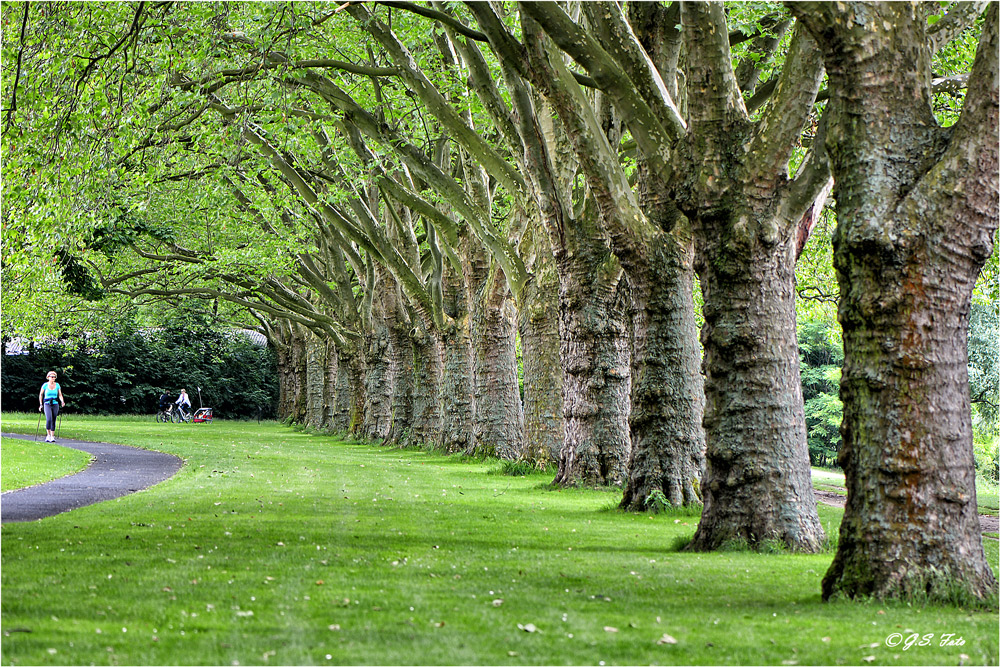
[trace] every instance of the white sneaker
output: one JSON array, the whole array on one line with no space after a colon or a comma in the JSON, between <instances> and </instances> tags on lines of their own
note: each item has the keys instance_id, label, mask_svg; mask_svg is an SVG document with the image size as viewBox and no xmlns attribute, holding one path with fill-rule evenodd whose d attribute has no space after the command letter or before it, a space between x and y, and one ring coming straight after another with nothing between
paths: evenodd
<instances>
[{"instance_id":1,"label":"white sneaker","mask_svg":"<svg viewBox=\"0 0 1000 667\"><path fill-rule=\"evenodd\" d=\"M45 442L53 442L53 440L52 436L46 436Z\"/></svg>"}]
</instances>

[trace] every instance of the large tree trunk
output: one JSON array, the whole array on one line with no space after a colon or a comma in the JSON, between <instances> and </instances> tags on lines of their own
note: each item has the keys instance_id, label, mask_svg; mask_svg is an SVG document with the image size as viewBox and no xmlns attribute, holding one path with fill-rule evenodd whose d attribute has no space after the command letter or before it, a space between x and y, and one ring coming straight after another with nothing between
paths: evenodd
<instances>
[{"instance_id":1,"label":"large tree trunk","mask_svg":"<svg viewBox=\"0 0 1000 667\"><path fill-rule=\"evenodd\" d=\"M365 401L364 422L362 433L366 438L383 439L388 437L392 424L392 405L393 393L388 329L383 322L374 322L372 331L366 333L364 362L365 372L364 387Z\"/></svg>"},{"instance_id":2,"label":"large tree trunk","mask_svg":"<svg viewBox=\"0 0 1000 667\"><path fill-rule=\"evenodd\" d=\"M442 443L442 404L441 399L443 372L442 348L439 334L416 328L412 330L412 355L415 361L412 396L412 407L413 419L412 424L413 438L418 444L437 446Z\"/></svg>"},{"instance_id":3,"label":"large tree trunk","mask_svg":"<svg viewBox=\"0 0 1000 667\"><path fill-rule=\"evenodd\" d=\"M442 405L442 444L448 453L474 451L475 436L474 431L475 408L473 363L468 305L468 296L463 277L446 263L442 284L444 310L449 317L449 322L441 335L441 343L443 358L441 399Z\"/></svg>"},{"instance_id":4,"label":"large tree trunk","mask_svg":"<svg viewBox=\"0 0 1000 667\"><path fill-rule=\"evenodd\" d=\"M334 430L334 418L336 411L338 367L338 351L332 340L326 340L324 353L325 357L323 399L323 407L321 423L321 428L325 430Z\"/></svg>"},{"instance_id":5,"label":"large tree trunk","mask_svg":"<svg viewBox=\"0 0 1000 667\"><path fill-rule=\"evenodd\" d=\"M285 323L279 321L276 325L276 336L273 342L277 357L277 364L279 393L277 409L277 417L282 420L290 419L294 403L295 385L294 366L292 360L290 340Z\"/></svg>"},{"instance_id":6,"label":"large tree trunk","mask_svg":"<svg viewBox=\"0 0 1000 667\"><path fill-rule=\"evenodd\" d=\"M698 266L704 300L702 338L704 357L706 403L704 421L707 443L707 464L702 486L705 508L691 547L704 550L715 549L730 541L744 541L751 544L778 539L794 550L813 552L820 549L824 536L818 517L811 481L801 387L796 331L794 278L795 240L790 226L776 247L731 225L696 221L699 257ZM744 229L767 229L769 225L746 224L747 212L743 211Z\"/></svg>"},{"instance_id":7,"label":"large tree trunk","mask_svg":"<svg viewBox=\"0 0 1000 667\"><path fill-rule=\"evenodd\" d=\"M524 448L524 424L519 390L516 351L516 315L502 271L497 268L491 271L488 261L481 252L470 253L466 281L470 294L471 328L475 381L475 449L466 453L492 456L512 460L520 457Z\"/></svg>"},{"instance_id":8,"label":"large tree trunk","mask_svg":"<svg viewBox=\"0 0 1000 667\"><path fill-rule=\"evenodd\" d=\"M393 443L403 446L412 444L414 423L414 374L415 370L414 351L411 342L411 324L403 314L398 294L393 294L390 307L394 310L395 316L388 318L388 332L392 392L391 425L387 439ZM397 288L393 282L389 288L394 292Z\"/></svg>"},{"instance_id":9,"label":"large tree trunk","mask_svg":"<svg viewBox=\"0 0 1000 667\"><path fill-rule=\"evenodd\" d=\"M557 461L564 434L562 396L563 371L560 359L559 316L558 297L559 291L558 278L547 242L536 253L532 274L521 295L522 307L517 311L522 351L524 399L525 445L524 458L544 463Z\"/></svg>"},{"instance_id":10,"label":"large tree trunk","mask_svg":"<svg viewBox=\"0 0 1000 667\"><path fill-rule=\"evenodd\" d=\"M802 16L823 47L833 92L828 146L834 171L839 222L833 248L841 296L839 317L843 327L845 359L841 387L844 412L839 460L846 474L848 495L836 557L823 581L823 595L896 597L996 604L997 582L983 550L977 514L967 366L968 313L973 284L990 252L998 221L998 77L997 4L990 3L961 118L953 129L938 128L930 106L930 56L923 13L908 3L847 3L832 7L810 3Z\"/></svg>"},{"instance_id":11,"label":"large tree trunk","mask_svg":"<svg viewBox=\"0 0 1000 667\"><path fill-rule=\"evenodd\" d=\"M563 366L563 403L565 431L555 483L565 485L621 485L626 481L630 447L629 418L630 394L629 342L620 285L621 269L601 243L580 245L572 257L560 256L560 354Z\"/></svg>"},{"instance_id":12,"label":"large tree trunk","mask_svg":"<svg viewBox=\"0 0 1000 667\"><path fill-rule=\"evenodd\" d=\"M289 406L288 418L295 424L304 424L306 416L306 361L305 338L308 333L304 328L296 324L292 323L289 328L290 333L289 342L289 355L292 384L291 400Z\"/></svg>"},{"instance_id":13,"label":"large tree trunk","mask_svg":"<svg viewBox=\"0 0 1000 667\"><path fill-rule=\"evenodd\" d=\"M322 420L324 400L325 376L324 343L314 333L308 332L305 344L305 397L306 406L304 424L311 428L318 429L322 427Z\"/></svg>"},{"instance_id":14,"label":"large tree trunk","mask_svg":"<svg viewBox=\"0 0 1000 667\"><path fill-rule=\"evenodd\" d=\"M651 248L646 260L648 269L641 273L633 268L629 275L634 316L632 349L633 367L630 424L633 436L628 481L620 507L633 510L649 509L649 495L658 490L671 506L700 504L699 484L704 466L705 435L700 423L704 401L693 306L693 245L688 241L678 241L675 236L663 234L665 243Z\"/></svg>"},{"instance_id":15,"label":"large tree trunk","mask_svg":"<svg viewBox=\"0 0 1000 667\"><path fill-rule=\"evenodd\" d=\"M332 424L333 429L337 432L346 433L358 433L363 423L365 408L364 378L365 374L363 359L358 352L346 351L339 350L337 363L336 394Z\"/></svg>"}]
</instances>

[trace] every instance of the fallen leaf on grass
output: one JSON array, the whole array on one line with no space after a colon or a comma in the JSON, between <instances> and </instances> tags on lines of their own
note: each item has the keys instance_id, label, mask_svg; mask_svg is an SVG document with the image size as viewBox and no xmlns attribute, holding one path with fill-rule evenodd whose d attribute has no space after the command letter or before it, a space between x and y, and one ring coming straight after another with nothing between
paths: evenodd
<instances>
[{"instance_id":1,"label":"fallen leaf on grass","mask_svg":"<svg viewBox=\"0 0 1000 667\"><path fill-rule=\"evenodd\" d=\"M604 626L604 628L603 628L605 632L613 633L617 633L619 629L611 626Z\"/></svg>"},{"instance_id":2,"label":"fallen leaf on grass","mask_svg":"<svg viewBox=\"0 0 1000 667\"><path fill-rule=\"evenodd\" d=\"M658 645L669 644L677 644L678 642L674 637L670 635L665 633L657 642Z\"/></svg>"},{"instance_id":3,"label":"fallen leaf on grass","mask_svg":"<svg viewBox=\"0 0 1000 667\"><path fill-rule=\"evenodd\" d=\"M495 607L500 607L503 603L503 599L494 599L491 604Z\"/></svg>"},{"instance_id":4,"label":"fallen leaf on grass","mask_svg":"<svg viewBox=\"0 0 1000 667\"><path fill-rule=\"evenodd\" d=\"M538 631L538 629L533 623L526 624L517 624L518 629L522 630L529 633L533 633Z\"/></svg>"},{"instance_id":5,"label":"fallen leaf on grass","mask_svg":"<svg viewBox=\"0 0 1000 667\"><path fill-rule=\"evenodd\" d=\"M870 656L863 657L862 660L867 662L871 662L875 660L875 656L874 655L870 655Z\"/></svg>"}]
</instances>

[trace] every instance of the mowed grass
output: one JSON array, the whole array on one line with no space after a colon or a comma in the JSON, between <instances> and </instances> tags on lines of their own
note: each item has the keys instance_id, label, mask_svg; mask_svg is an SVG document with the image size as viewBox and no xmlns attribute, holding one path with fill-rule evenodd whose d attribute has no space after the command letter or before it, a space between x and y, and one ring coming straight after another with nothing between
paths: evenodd
<instances>
[{"instance_id":1,"label":"mowed grass","mask_svg":"<svg viewBox=\"0 0 1000 667\"><path fill-rule=\"evenodd\" d=\"M217 422L209 425L156 424L152 420L75 418L63 423L65 437L125 443L175 453L187 461L176 477L143 492L36 522L2 526L2 663L7 664L298 664L609 664L997 664L997 614L938 606L820 601L820 582L834 554L678 553L697 525L695 515L629 515L616 510L618 491L548 490L549 475L511 477L494 474L496 462L471 462L415 450L394 450L301 433L276 424ZM893 635L934 635L926 646L886 646L886 639ZM4 429L30 431L29 416L5 415ZM835 531L841 511L821 505L821 520ZM946 633L962 645L939 646Z\"/></svg>"},{"instance_id":2,"label":"mowed grass","mask_svg":"<svg viewBox=\"0 0 1000 667\"><path fill-rule=\"evenodd\" d=\"M0 476L0 491L6 491L28 487L78 472L87 467L91 458L87 453L44 442L44 432L38 442L9 438L0 438L0 462L2 469Z\"/></svg>"},{"instance_id":3,"label":"mowed grass","mask_svg":"<svg viewBox=\"0 0 1000 667\"><path fill-rule=\"evenodd\" d=\"M812 467L812 477L814 488L835 493L846 496L845 476L842 471L833 469ZM981 514L998 516L998 486L981 476L976 476L976 485L978 512Z\"/></svg>"}]
</instances>

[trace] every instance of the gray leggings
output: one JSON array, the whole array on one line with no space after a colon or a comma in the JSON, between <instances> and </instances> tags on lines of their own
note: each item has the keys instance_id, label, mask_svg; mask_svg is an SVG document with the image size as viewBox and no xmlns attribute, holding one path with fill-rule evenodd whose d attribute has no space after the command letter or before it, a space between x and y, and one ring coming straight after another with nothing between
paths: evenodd
<instances>
[{"instance_id":1,"label":"gray leggings","mask_svg":"<svg viewBox=\"0 0 1000 667\"><path fill-rule=\"evenodd\" d=\"M60 405L57 403L44 403L44 411L46 419L46 430L53 431L56 429L56 423Z\"/></svg>"}]
</instances>

